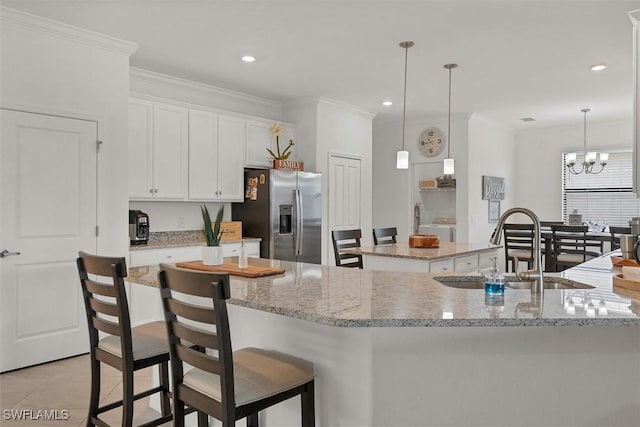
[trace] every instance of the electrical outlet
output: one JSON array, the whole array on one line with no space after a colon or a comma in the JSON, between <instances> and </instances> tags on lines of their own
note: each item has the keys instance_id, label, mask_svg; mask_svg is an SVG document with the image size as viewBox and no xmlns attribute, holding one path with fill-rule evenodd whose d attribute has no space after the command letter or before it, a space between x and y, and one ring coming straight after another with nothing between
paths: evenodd
<instances>
[{"instance_id":1,"label":"electrical outlet","mask_svg":"<svg viewBox=\"0 0 640 427\"><path fill-rule=\"evenodd\" d=\"M177 218L177 223L178 221L177 228L180 229L184 229L185 227L185 221L184 217L181 216Z\"/></svg>"}]
</instances>

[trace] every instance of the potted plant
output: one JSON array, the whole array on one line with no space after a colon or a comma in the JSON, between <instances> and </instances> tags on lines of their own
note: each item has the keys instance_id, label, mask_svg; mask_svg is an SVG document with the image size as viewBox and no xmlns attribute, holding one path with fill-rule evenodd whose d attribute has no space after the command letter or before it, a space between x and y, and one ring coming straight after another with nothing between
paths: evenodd
<instances>
[{"instance_id":1,"label":"potted plant","mask_svg":"<svg viewBox=\"0 0 640 427\"><path fill-rule=\"evenodd\" d=\"M202 261L204 265L219 265L223 263L223 251L220 245L221 233L221 223L223 218L224 206L221 206L218 212L214 225L212 227L212 222L206 205L202 205L201 208L204 224L204 230L206 245L203 249Z\"/></svg>"},{"instance_id":2,"label":"potted plant","mask_svg":"<svg viewBox=\"0 0 640 427\"><path fill-rule=\"evenodd\" d=\"M291 149L295 144L291 138L286 148L281 153L279 142L279 137L284 133L285 127L279 123L274 123L269 128L270 135L276 138L276 152L267 147L268 152L273 158L274 169L303 170L303 162L293 161L288 160L292 152Z\"/></svg>"}]
</instances>

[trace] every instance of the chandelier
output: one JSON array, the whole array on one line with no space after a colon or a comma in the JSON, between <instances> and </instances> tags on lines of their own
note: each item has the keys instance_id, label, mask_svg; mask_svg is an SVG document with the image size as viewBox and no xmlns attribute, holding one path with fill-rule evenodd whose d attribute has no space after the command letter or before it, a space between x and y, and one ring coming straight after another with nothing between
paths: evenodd
<instances>
[{"instance_id":1,"label":"chandelier","mask_svg":"<svg viewBox=\"0 0 640 427\"><path fill-rule=\"evenodd\" d=\"M586 114L591 110L586 108L581 110L584 114L584 158L579 169L576 169L577 152L567 153L565 158L567 170L572 174L579 174L584 172L586 174L598 174L602 172L608 161L609 153L600 153L587 151L586 134ZM601 168L595 172L593 169L598 157Z\"/></svg>"}]
</instances>

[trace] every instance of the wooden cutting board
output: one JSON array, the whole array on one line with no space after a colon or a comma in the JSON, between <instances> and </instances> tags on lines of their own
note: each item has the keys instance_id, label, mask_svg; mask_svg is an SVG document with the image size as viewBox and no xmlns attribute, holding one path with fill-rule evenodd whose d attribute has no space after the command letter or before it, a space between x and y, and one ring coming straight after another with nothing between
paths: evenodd
<instances>
[{"instance_id":1,"label":"wooden cutting board","mask_svg":"<svg viewBox=\"0 0 640 427\"><path fill-rule=\"evenodd\" d=\"M616 287L618 288L623 288L636 291L640 291L640 281L631 280L622 277L622 274L614 275L612 280L614 289L614 291Z\"/></svg>"},{"instance_id":2,"label":"wooden cutting board","mask_svg":"<svg viewBox=\"0 0 640 427\"><path fill-rule=\"evenodd\" d=\"M612 255L610 258L613 265L614 266L631 266L636 267L640 266L634 259L626 259L622 257Z\"/></svg>"},{"instance_id":3,"label":"wooden cutting board","mask_svg":"<svg viewBox=\"0 0 640 427\"><path fill-rule=\"evenodd\" d=\"M224 263L220 265L213 266L207 265L203 265L201 260L196 261L180 262L176 263L176 267L218 273L226 273L237 276L252 278L262 277L272 275L281 274L285 272L285 270L276 268L250 265L246 268L242 269L238 267L237 263Z\"/></svg>"}]
</instances>

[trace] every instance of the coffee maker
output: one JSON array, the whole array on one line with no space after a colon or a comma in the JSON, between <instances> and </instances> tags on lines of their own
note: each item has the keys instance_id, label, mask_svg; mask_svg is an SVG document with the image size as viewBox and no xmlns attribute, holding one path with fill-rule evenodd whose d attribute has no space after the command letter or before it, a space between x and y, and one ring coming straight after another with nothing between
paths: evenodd
<instances>
[{"instance_id":1,"label":"coffee maker","mask_svg":"<svg viewBox=\"0 0 640 427\"><path fill-rule=\"evenodd\" d=\"M147 244L149 236L149 218L147 214L139 210L129 210L129 230L130 244L133 245Z\"/></svg>"}]
</instances>

